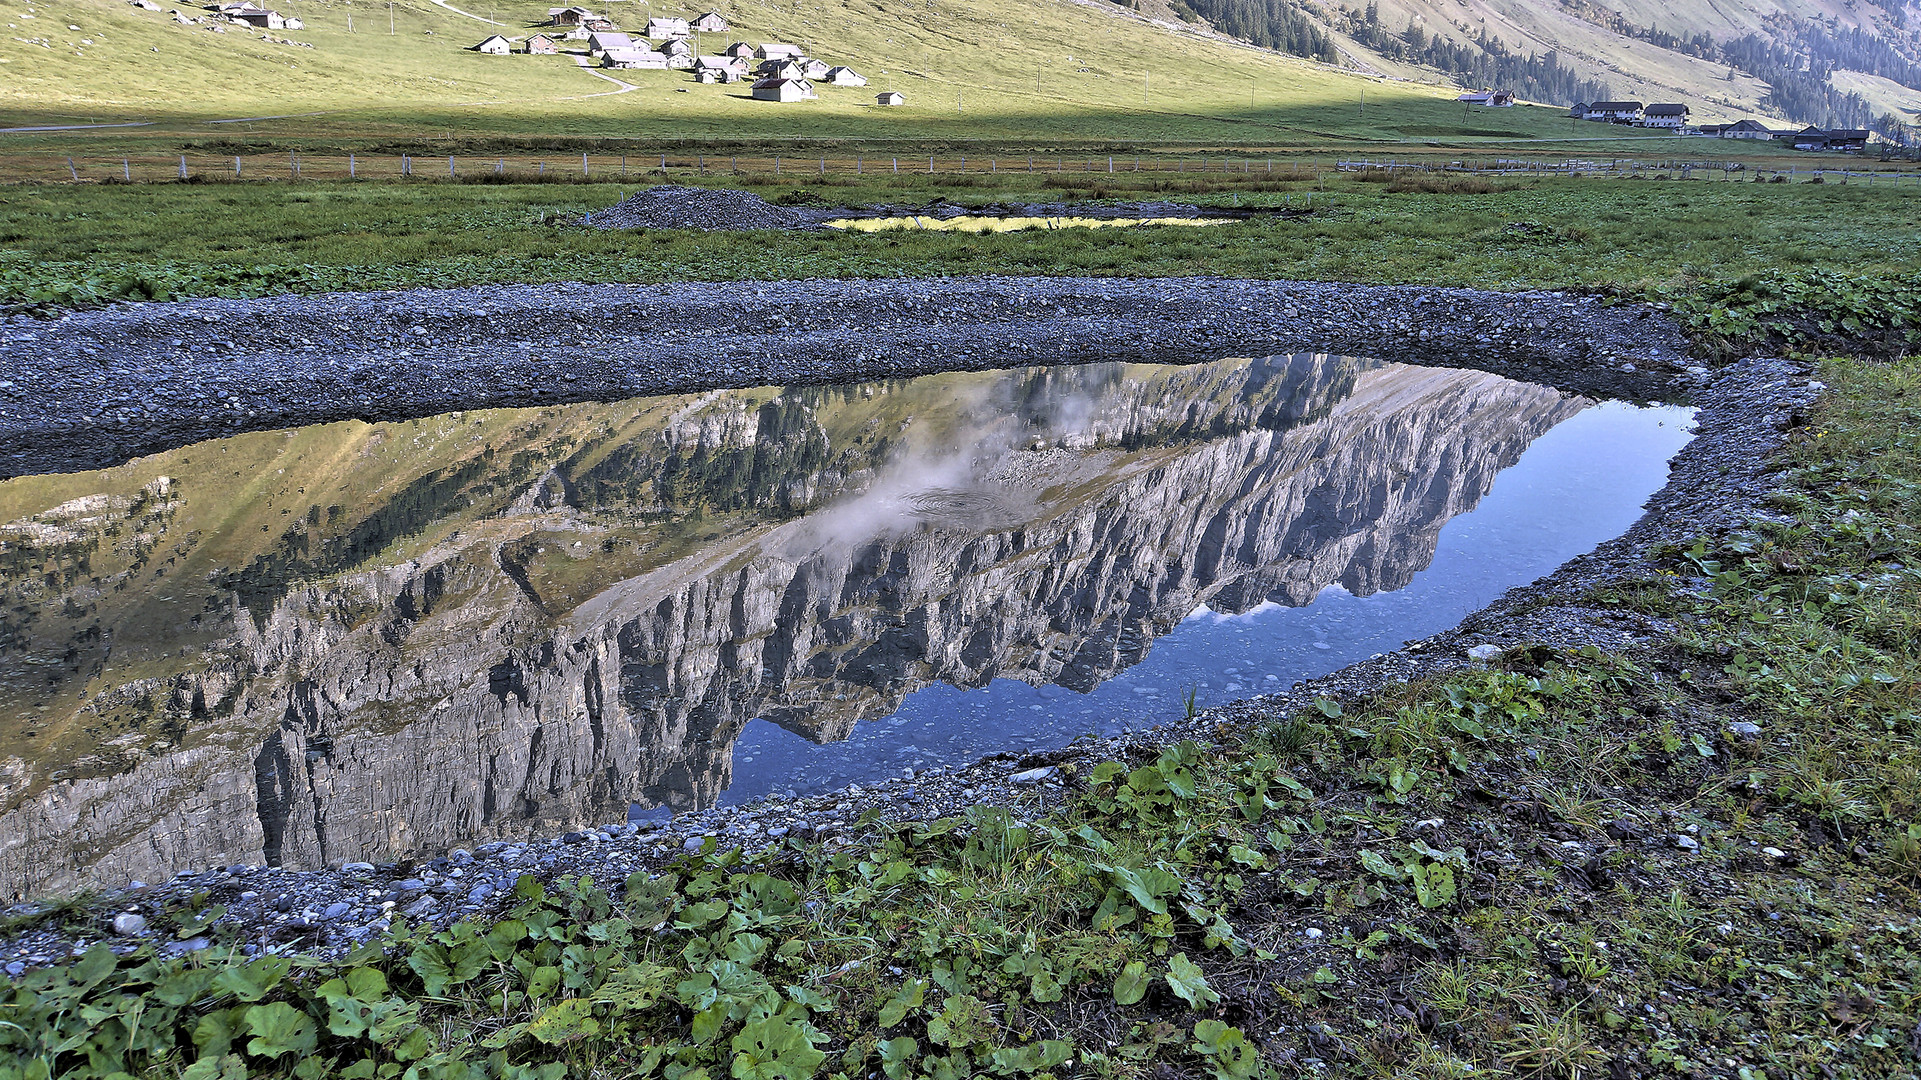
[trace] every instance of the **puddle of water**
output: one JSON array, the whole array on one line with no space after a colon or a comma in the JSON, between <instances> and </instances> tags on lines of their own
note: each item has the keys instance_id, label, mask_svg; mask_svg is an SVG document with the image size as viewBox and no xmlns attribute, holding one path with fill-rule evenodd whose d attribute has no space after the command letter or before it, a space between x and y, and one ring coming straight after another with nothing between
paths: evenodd
<instances>
[{"instance_id":1,"label":"puddle of water","mask_svg":"<svg viewBox=\"0 0 1921 1080\"><path fill-rule=\"evenodd\" d=\"M910 695L893 716L857 727L844 741L818 746L764 719L750 722L734 745L733 785L721 796L721 805L737 805L773 792L807 794L973 760L1004 749L1055 749L1082 735L1108 736L1181 717L1190 692L1200 710L1287 687L1451 627L1510 588L1533 581L1633 524L1647 496L1666 483L1667 461L1691 437L1691 410L1604 402L1568 418L1538 438L1474 508L1453 518L1441 529L1431 562L1400 588L1361 596L1330 583L1304 607L1266 599L1239 613L1200 606L1154 644L1146 658L1085 693L1000 678L982 689L962 691L941 683Z\"/></svg>"},{"instance_id":2,"label":"puddle of water","mask_svg":"<svg viewBox=\"0 0 1921 1080\"><path fill-rule=\"evenodd\" d=\"M861 232L920 230L975 233L997 233L1044 229L1089 228L1151 226L1206 226L1232 223L1232 218L1158 217L1124 218L1099 218L1072 216L979 216L964 215L948 218L919 215L881 218L852 218L831 220L825 223L826 227Z\"/></svg>"},{"instance_id":3,"label":"puddle of water","mask_svg":"<svg viewBox=\"0 0 1921 1080\"><path fill-rule=\"evenodd\" d=\"M1111 364L942 375L855 386L748 390L244 434L93 472L0 482L0 894L56 891L238 861L313 866L382 859L793 790L803 792L1179 716L1189 689L1201 707L1278 687L1433 631L1626 527L1685 437L1686 413L1595 403L1481 373L1307 355L1184 366Z\"/></svg>"}]
</instances>

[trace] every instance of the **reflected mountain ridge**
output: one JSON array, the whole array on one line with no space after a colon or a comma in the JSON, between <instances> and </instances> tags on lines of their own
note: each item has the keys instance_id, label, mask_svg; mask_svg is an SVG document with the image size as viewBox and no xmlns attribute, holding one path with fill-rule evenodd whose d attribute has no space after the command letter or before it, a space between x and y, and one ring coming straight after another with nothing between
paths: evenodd
<instances>
[{"instance_id":1,"label":"reflected mountain ridge","mask_svg":"<svg viewBox=\"0 0 1921 1080\"><path fill-rule=\"evenodd\" d=\"M817 742L836 740L934 681L972 688L1001 677L1086 691L1143 657L1153 641L1201 604L1232 613L1269 601L1302 606L1332 583L1360 595L1399 588L1429 561L1442 523L1472 506L1536 436L1589 403L1482 373L1307 356L1174 367L1112 364L948 375L854 386L755 390L260 433L187 448L100 473L23 478L0 485L0 700L19 721L0 734L0 890L18 896L244 860L307 867L433 851L483 838L536 836L625 816L628 805L711 806L730 781L732 740L756 716Z\"/></svg>"}]
</instances>

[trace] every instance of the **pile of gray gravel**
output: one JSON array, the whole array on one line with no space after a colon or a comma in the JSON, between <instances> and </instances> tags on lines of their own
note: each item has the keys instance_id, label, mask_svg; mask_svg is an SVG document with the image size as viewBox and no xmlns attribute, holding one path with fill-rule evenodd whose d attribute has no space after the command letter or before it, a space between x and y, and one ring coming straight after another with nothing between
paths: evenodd
<instances>
[{"instance_id":1,"label":"pile of gray gravel","mask_svg":"<svg viewBox=\"0 0 1921 1080\"><path fill-rule=\"evenodd\" d=\"M678 185L662 185L642 190L612 207L592 213L587 223L604 229L659 228L719 230L777 229L801 228L814 225L813 214L777 206L749 192Z\"/></svg>"}]
</instances>

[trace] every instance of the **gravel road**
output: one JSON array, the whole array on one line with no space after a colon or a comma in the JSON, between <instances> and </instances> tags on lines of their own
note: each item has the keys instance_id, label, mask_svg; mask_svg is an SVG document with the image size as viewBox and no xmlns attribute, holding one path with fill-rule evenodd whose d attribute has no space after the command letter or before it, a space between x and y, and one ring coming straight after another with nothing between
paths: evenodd
<instances>
[{"instance_id":1,"label":"gravel road","mask_svg":"<svg viewBox=\"0 0 1921 1080\"><path fill-rule=\"evenodd\" d=\"M1685 398L1695 371L1678 328L1658 310L1574 295L1202 278L1130 279L986 277L617 285L508 286L126 305L46 319L18 315L0 322L0 477L101 467L218 435L352 418L399 419L481 407L533 405L770 384L844 382L951 370L1102 361L1197 362L1230 357L1325 351L1431 365L1472 366L1603 396Z\"/></svg>"}]
</instances>

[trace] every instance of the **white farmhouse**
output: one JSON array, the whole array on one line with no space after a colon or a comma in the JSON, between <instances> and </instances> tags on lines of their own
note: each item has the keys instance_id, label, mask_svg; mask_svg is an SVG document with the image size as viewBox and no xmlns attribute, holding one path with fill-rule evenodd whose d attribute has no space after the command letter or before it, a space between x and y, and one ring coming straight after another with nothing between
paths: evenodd
<instances>
[{"instance_id":1,"label":"white farmhouse","mask_svg":"<svg viewBox=\"0 0 1921 1080\"><path fill-rule=\"evenodd\" d=\"M751 94L754 99L781 102L787 102L813 99L818 96L812 84L807 79L793 78L765 78L757 81L752 85Z\"/></svg>"}]
</instances>

